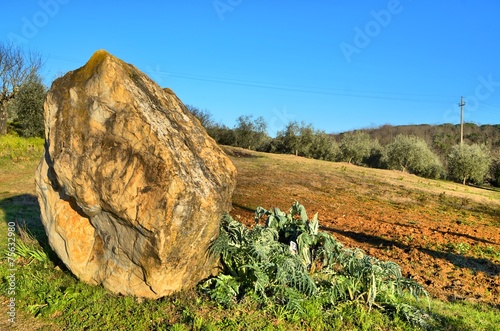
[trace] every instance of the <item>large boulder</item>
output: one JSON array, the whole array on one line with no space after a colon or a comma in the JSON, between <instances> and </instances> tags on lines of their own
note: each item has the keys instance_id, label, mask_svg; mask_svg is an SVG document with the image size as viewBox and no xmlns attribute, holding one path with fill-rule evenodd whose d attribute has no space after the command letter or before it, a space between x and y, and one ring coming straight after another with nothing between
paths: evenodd
<instances>
[{"instance_id":1,"label":"large boulder","mask_svg":"<svg viewBox=\"0 0 500 331\"><path fill-rule=\"evenodd\" d=\"M235 168L228 158L170 89L162 89L139 70L104 51L97 51L84 67L66 74L53 83L45 101L45 123L46 139L45 154L36 171L36 183L42 219L51 246L65 264L79 279L92 284L101 284L112 292L140 297L157 298L193 285L210 275L215 262L207 258L207 247L218 234L221 215L230 209L236 174Z\"/></svg>"}]
</instances>

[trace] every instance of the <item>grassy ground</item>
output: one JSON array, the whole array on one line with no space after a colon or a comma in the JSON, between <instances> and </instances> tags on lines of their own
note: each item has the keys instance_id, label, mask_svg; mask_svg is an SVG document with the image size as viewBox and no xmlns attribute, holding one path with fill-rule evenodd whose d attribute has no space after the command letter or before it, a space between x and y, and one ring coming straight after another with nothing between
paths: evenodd
<instances>
[{"instance_id":1,"label":"grassy ground","mask_svg":"<svg viewBox=\"0 0 500 331\"><path fill-rule=\"evenodd\" d=\"M10 142L0 142L0 246L4 256L0 265L0 329L37 330L370 330L411 330L416 329L399 318L376 310L369 311L358 303L344 303L326 311L320 310L314 300L309 301L305 313L291 313L276 305L262 306L249 298L229 309L219 306L195 289L155 301L112 295L100 287L89 286L78 281L59 261L50 250L39 216L39 208L34 194L33 173L41 153L43 142L29 143L10 138ZM246 221L252 219L250 210L258 206L288 208L293 200L298 200L313 212L319 212L322 219L337 237L348 245L359 246L379 257L389 259L389 254L397 259L405 256L397 250L414 249L430 244L427 249L444 254L455 254L434 257L436 261L450 257L463 258L466 263L482 257L488 268L500 265L498 233L498 205L500 197L498 192L466 187L442 181L431 181L404 174L285 156L253 153L231 148L232 158L238 169L238 186L234 198L233 217ZM495 301L484 294L481 300L445 300L446 296L431 300L431 314L436 317L435 330L497 330L500 323L499 309ZM438 227L445 221L450 230L445 233L460 232L466 234L475 227L479 231L438 250L431 241L441 233ZM376 238L371 227L361 227L360 223L367 224L372 220L380 228L383 220L403 229L406 236L392 238L388 235L372 245ZM9 222L16 222L15 239L19 244L16 249L21 256L14 260L8 259ZM426 242L418 231L408 232L413 227L425 226L434 219L436 233L430 233ZM464 268L495 284L498 274L485 277L483 271ZM15 298L15 324L8 321L11 298ZM469 237L484 239L483 246L474 244ZM378 244L391 241L394 245L390 250ZM419 259L414 259L413 269L427 268L420 265ZM421 307L425 309L426 302L417 302ZM457 246L461 242L469 245L468 251L465 245ZM461 273L461 267L451 265ZM410 241L408 235L415 236Z\"/></svg>"}]
</instances>

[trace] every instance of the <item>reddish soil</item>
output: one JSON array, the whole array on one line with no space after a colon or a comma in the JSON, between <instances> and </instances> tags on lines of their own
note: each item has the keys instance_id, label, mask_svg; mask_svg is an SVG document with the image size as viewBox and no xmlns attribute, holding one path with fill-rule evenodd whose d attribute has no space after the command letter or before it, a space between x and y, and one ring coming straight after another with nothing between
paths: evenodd
<instances>
[{"instance_id":1,"label":"reddish soil","mask_svg":"<svg viewBox=\"0 0 500 331\"><path fill-rule=\"evenodd\" d=\"M462 300L500 305L500 192L484 189L469 187L443 181L430 180L399 172L364 168L342 163L333 163L313 160L292 156L257 153L240 149L225 148L238 170L238 184L234 195L231 215L249 226L253 225L253 210L258 206L288 210L295 199L305 206L310 216L318 212L321 228L330 232L347 247L359 247L369 254L381 260L392 260L400 265L405 276L410 277L423 284L431 296L443 300Z\"/></svg>"}]
</instances>

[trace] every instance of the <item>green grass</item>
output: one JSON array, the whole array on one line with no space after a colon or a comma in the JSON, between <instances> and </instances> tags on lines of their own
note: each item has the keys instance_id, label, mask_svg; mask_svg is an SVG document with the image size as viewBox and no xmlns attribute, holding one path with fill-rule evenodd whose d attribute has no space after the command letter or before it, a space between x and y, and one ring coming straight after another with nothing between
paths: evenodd
<instances>
[{"instance_id":1,"label":"green grass","mask_svg":"<svg viewBox=\"0 0 500 331\"><path fill-rule=\"evenodd\" d=\"M473 253L477 256L481 258L486 258L490 259L494 262L500 264L500 250L496 250L495 248L490 245L478 245L473 248Z\"/></svg>"},{"instance_id":2,"label":"green grass","mask_svg":"<svg viewBox=\"0 0 500 331\"><path fill-rule=\"evenodd\" d=\"M9 161L18 162L35 159L39 159L43 153L44 143L44 138L23 138L11 135L7 135L5 136L0 136L0 165L4 163L8 163Z\"/></svg>"},{"instance_id":3,"label":"green grass","mask_svg":"<svg viewBox=\"0 0 500 331\"><path fill-rule=\"evenodd\" d=\"M432 248L439 252L455 254L460 255L469 256L480 259L487 259L493 263L500 264L500 250L496 250L493 246L486 244L476 244L472 246L467 243L463 242L454 242L450 241L445 244L436 244L428 243L428 249Z\"/></svg>"},{"instance_id":4,"label":"green grass","mask_svg":"<svg viewBox=\"0 0 500 331\"><path fill-rule=\"evenodd\" d=\"M482 331L495 331L499 330L500 322L500 313L498 307L492 307L488 305L484 305L466 302L444 302L436 300L432 300L431 304L433 313L440 317L441 322L439 326L439 330L459 330Z\"/></svg>"},{"instance_id":5,"label":"green grass","mask_svg":"<svg viewBox=\"0 0 500 331\"><path fill-rule=\"evenodd\" d=\"M7 321L6 306L2 305L0 329L37 330L244 330L419 330L405 321L404 315L415 313L401 305L399 313L377 309L368 310L366 306L358 302L343 302L324 309L324 303L314 298L307 299L303 304L303 311L297 312L290 311L275 303L264 304L255 297L247 296L229 308L225 308L212 300L197 287L159 300L145 300L114 295L98 286L91 286L78 281L61 263L51 250L39 217L39 208L33 195L32 179L34 168L42 150L43 143L38 141L34 149L12 137L0 141L0 174L5 180L0 181L0 251L2 255L0 262L0 299L5 304L12 296L8 293L11 283L8 278L12 273L7 257L8 223L13 222L17 225L16 230L15 287L16 311L16 321L13 326ZM427 300L413 301L409 297L406 302L419 307L433 317L434 324L429 326L429 330L497 330L500 323L500 309L491 306L462 302L451 303L431 300L431 309L427 311ZM491 247L469 248L478 254L497 257L500 253ZM455 250L466 250L458 245L448 248ZM3 148L10 148L7 154Z\"/></svg>"},{"instance_id":6,"label":"green grass","mask_svg":"<svg viewBox=\"0 0 500 331\"><path fill-rule=\"evenodd\" d=\"M0 202L0 247L7 247L7 223L29 224L29 233L21 227L16 230L19 255L16 260L16 301L24 319L31 320L28 325L50 325L51 330L222 330L417 330L399 316L377 310L368 311L365 306L357 302L344 302L326 310L321 307L324 303L314 299L306 300L304 312L291 312L276 304L263 305L255 298L249 297L227 309L213 301L196 288L159 300L142 300L110 294L101 287L91 286L80 282L60 264L48 247L42 226L36 216L39 212L37 204L28 204L25 200L5 199ZM494 330L500 323L498 309L487 306L462 303L448 303L432 300L430 313L437 319L430 330ZM0 265L0 288L3 298L7 298L9 267L5 258ZM426 310L425 300L413 303Z\"/></svg>"}]
</instances>

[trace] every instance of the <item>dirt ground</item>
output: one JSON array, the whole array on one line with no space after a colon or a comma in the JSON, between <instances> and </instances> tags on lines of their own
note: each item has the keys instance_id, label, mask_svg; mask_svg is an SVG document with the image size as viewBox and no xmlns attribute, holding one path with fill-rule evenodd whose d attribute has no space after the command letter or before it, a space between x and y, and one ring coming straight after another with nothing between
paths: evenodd
<instances>
[{"instance_id":1,"label":"dirt ground","mask_svg":"<svg viewBox=\"0 0 500 331\"><path fill-rule=\"evenodd\" d=\"M234 195L231 215L249 226L253 226L253 210L258 206L288 210L294 201L298 201L305 206L310 217L318 212L321 229L332 232L346 247L359 247L369 254L381 260L392 260L400 265L405 276L413 278L425 286L431 296L439 299L452 301L463 300L500 306L500 192L492 190L471 187L444 181L429 180L400 172L365 168L342 163L333 163L313 160L287 155L273 155L232 148L225 148L238 170L238 184Z\"/></svg>"}]
</instances>

